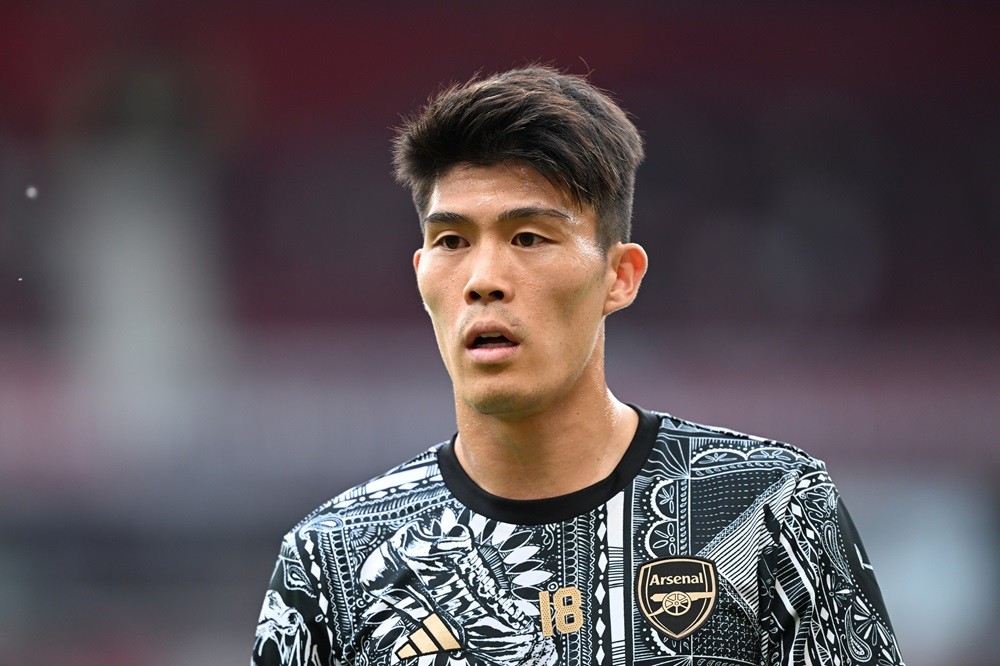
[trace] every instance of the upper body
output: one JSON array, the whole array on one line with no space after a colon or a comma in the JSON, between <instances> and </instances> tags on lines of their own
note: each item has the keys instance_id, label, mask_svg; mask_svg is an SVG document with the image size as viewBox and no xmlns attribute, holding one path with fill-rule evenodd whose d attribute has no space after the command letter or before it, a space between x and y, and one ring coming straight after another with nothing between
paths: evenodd
<instances>
[{"instance_id":1,"label":"upper body","mask_svg":"<svg viewBox=\"0 0 1000 666\"><path fill-rule=\"evenodd\" d=\"M262 615L255 658L262 664L430 664L681 663L670 655L701 655L708 663L901 663L884 612L853 529L821 464L796 450L652 415L619 402L607 385L604 372L605 318L633 302L648 265L645 250L629 240L634 174L643 155L639 134L618 105L582 79L535 66L444 90L402 129L396 144L397 177L411 188L425 239L413 258L418 286L453 386L457 433L449 444L335 500L287 537ZM527 512L490 513L509 502ZM571 509L551 515L550 505Z\"/></svg>"},{"instance_id":2,"label":"upper body","mask_svg":"<svg viewBox=\"0 0 1000 666\"><path fill-rule=\"evenodd\" d=\"M455 454L454 439L322 505L286 536L260 620L252 659L260 666L431 664L447 665L714 664L761 666L784 664L902 664L874 574L850 519L823 464L796 448L641 410L635 436L611 476L565 497L515 501L487 493L465 473Z\"/></svg>"}]
</instances>

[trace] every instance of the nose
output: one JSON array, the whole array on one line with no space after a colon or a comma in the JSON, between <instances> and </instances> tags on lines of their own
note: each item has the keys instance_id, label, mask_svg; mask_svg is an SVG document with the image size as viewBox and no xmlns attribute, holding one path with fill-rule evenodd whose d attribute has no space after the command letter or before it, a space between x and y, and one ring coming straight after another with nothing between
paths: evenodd
<instances>
[{"instance_id":1,"label":"nose","mask_svg":"<svg viewBox=\"0 0 1000 666\"><path fill-rule=\"evenodd\" d=\"M465 290L466 300L470 303L478 302L483 303L508 301L513 295L513 290L509 278L509 268L501 251L482 244L470 257L472 269Z\"/></svg>"}]
</instances>

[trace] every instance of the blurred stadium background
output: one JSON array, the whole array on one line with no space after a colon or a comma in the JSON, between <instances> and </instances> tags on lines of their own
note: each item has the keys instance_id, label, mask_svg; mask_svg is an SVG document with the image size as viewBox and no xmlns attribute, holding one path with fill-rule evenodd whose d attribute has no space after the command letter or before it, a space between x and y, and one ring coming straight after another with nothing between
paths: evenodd
<instances>
[{"instance_id":1,"label":"blurred stadium background","mask_svg":"<svg viewBox=\"0 0 1000 666\"><path fill-rule=\"evenodd\" d=\"M609 321L609 375L618 397L697 420L791 441L826 459L865 537L910 666L996 664L998 597L1000 351L1000 4L971 2L820 4L521 2L500 3L166 2L0 2L0 665L157 666L247 663L258 611L282 533L321 501L450 435L453 427L449 386L414 287L409 256L421 239L409 198L390 178L390 130L438 84L537 60L590 75L634 114L649 146L637 189L635 236L651 253L652 267L637 305Z\"/></svg>"}]
</instances>

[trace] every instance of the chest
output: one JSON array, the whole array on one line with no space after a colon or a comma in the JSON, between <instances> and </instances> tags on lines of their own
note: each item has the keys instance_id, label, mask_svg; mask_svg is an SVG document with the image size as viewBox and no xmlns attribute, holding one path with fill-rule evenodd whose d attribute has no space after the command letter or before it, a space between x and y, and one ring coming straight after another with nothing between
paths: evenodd
<instances>
[{"instance_id":1,"label":"chest","mask_svg":"<svg viewBox=\"0 0 1000 666\"><path fill-rule=\"evenodd\" d=\"M454 506L412 518L360 543L345 534L327 550L340 553L340 566L325 568L335 607L352 611L329 619L348 663L445 665L480 664L514 665L543 664L758 664L760 639L753 599L746 598L753 581L729 579L726 566L713 558L665 548L671 534L663 513L637 511L623 498L567 523L523 527L493 521Z\"/></svg>"}]
</instances>

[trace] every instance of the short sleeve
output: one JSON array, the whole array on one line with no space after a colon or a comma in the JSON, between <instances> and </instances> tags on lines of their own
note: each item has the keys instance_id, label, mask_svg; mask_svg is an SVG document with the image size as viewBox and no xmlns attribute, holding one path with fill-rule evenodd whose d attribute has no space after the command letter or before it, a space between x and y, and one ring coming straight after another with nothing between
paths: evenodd
<instances>
[{"instance_id":1,"label":"short sleeve","mask_svg":"<svg viewBox=\"0 0 1000 666\"><path fill-rule=\"evenodd\" d=\"M904 666L874 572L851 517L825 470L817 469L802 476L780 520L769 512L767 518L773 542L764 551L760 563L762 647L766 665L837 664L843 666Z\"/></svg>"},{"instance_id":2,"label":"short sleeve","mask_svg":"<svg viewBox=\"0 0 1000 666\"><path fill-rule=\"evenodd\" d=\"M287 534L282 543L279 555L264 601L258 622L255 641L251 658L251 666L327 666L332 663L329 644L312 583L300 557L296 533Z\"/></svg>"}]
</instances>

